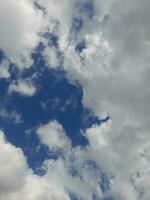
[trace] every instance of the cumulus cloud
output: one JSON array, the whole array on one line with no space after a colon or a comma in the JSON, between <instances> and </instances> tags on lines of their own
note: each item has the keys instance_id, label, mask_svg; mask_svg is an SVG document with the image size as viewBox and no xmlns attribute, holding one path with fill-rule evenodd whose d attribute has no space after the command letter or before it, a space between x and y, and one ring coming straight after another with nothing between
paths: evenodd
<instances>
[{"instance_id":1,"label":"cumulus cloud","mask_svg":"<svg viewBox=\"0 0 150 200\"><path fill-rule=\"evenodd\" d=\"M7 109L5 109L3 104L1 105L0 106L0 117L5 118L3 119L13 120L14 123L18 124L22 122L22 117L20 113L18 113L14 110L13 110L10 112L7 111Z\"/></svg>"},{"instance_id":2,"label":"cumulus cloud","mask_svg":"<svg viewBox=\"0 0 150 200\"><path fill-rule=\"evenodd\" d=\"M38 0L39 5L43 7L45 10L46 14L45 21L46 19L47 29L48 31L57 35L58 37L58 44L61 51L63 51L67 46L69 42L69 36L70 28L72 25L72 21L74 9L74 1L66 0L61 0L63 1L57 0L50 0L52 1L47 0L43 1L44 0Z\"/></svg>"},{"instance_id":3,"label":"cumulus cloud","mask_svg":"<svg viewBox=\"0 0 150 200\"><path fill-rule=\"evenodd\" d=\"M101 178L100 170L93 171L92 166L88 165L87 160L88 162L88 157L85 156L86 152L86 149L78 147L71 147L70 141L63 129L61 125L57 121L53 121L41 126L37 129L37 133L40 138L42 143L47 145L51 151L61 150L63 154L60 155L57 160L49 160L45 161L44 165L47 169L45 177L48 181L52 181L53 185L60 188L67 189L68 194L73 193L80 199L92 199L92 196L95 195L102 198L102 192L99 186L99 182Z\"/></svg>"},{"instance_id":4,"label":"cumulus cloud","mask_svg":"<svg viewBox=\"0 0 150 200\"><path fill-rule=\"evenodd\" d=\"M119 184L124 185L121 196L127 199L138 199L141 191L131 182L132 176L138 172L141 178L143 173L149 174L148 170L149 162L146 156L145 151L149 152L149 121L150 113L149 109L150 105L149 81L148 77L149 71L149 34L150 32L148 19L149 19L149 1L132 1L128 2L120 1L111 1L107 2L94 0L94 6L95 10L94 17L85 23L80 33L78 33L78 41L74 37L68 44L67 48L63 48L64 58L64 68L68 73L68 77L75 80L78 80L83 87L84 92L83 101L84 105L92 108L97 115L101 117L106 111L110 114L112 121L111 127L106 132L102 127L97 127L87 130L86 136L90 142L90 148L91 156L109 172L116 178L114 182L112 190L120 192ZM76 48L77 42L84 39L85 43L85 48L80 52L76 52ZM141 198L146 199L146 190ZM99 151L103 153L99 157ZM148 181L145 178L145 183Z\"/></svg>"},{"instance_id":5,"label":"cumulus cloud","mask_svg":"<svg viewBox=\"0 0 150 200\"><path fill-rule=\"evenodd\" d=\"M149 143L148 139L146 144L144 135L136 132L135 127L125 127L121 132L114 130L112 121L109 121L102 125L96 125L86 130L84 136L89 140L89 145L84 148L80 147L71 147L65 134L61 126L55 121L37 128L37 133L40 134L41 140L43 143L48 145L52 151L52 146L55 146L55 150L60 148L60 141L57 137L57 144L53 145L58 134L62 133L65 141L66 141L66 145L61 145L63 148L64 155L56 160L49 160L45 162L47 172L46 177L53 180L51 181L60 187L68 188L68 191L74 192L79 198L88 199L92 199L93 194L97 197L107 199L110 195L112 198L123 199L129 199L131 200L141 198L146 200L149 195L148 187L149 187L149 158L146 152L148 153ZM103 193L100 184L102 177L102 173L105 173L109 178L109 183L106 183L110 189ZM98 165L94 167L92 164L88 164L88 160L94 162ZM142 155L143 149L145 153Z\"/></svg>"},{"instance_id":6,"label":"cumulus cloud","mask_svg":"<svg viewBox=\"0 0 150 200\"><path fill-rule=\"evenodd\" d=\"M114 130L113 121L108 123L101 126L96 126L91 128L87 130L85 134L88 139L90 144L88 147L88 156L94 159L102 168L106 170L110 177L113 177L111 187L111 191L121 196L125 199L138 199L142 190L142 187L138 187L136 186L142 177L145 179L145 185L142 186L146 189L143 193L142 199L146 199L146 193L148 192L147 188L147 181L145 175L142 173L146 173L149 178L149 161L146 157L146 155L142 155L141 151L142 152L147 150L146 149L149 145L149 138L139 132L141 131L135 130L134 125L131 129L131 125L124 127L120 132L118 129ZM144 180L143 183L144 185Z\"/></svg>"},{"instance_id":7,"label":"cumulus cloud","mask_svg":"<svg viewBox=\"0 0 150 200\"><path fill-rule=\"evenodd\" d=\"M139 146L142 135L141 137L140 134L134 142L138 145L132 145L133 142L125 142L129 140L128 133L123 137L117 136L113 133L111 120L106 124L94 126L86 130L85 134L90 144L84 148L79 146L77 147L71 147L69 140L60 124L56 121L52 121L47 124L40 126L37 131L42 143L48 145L50 151L60 150L60 146L64 154L59 155L58 159L54 160L45 160L43 167L45 167L46 171L45 175L40 177L32 173L32 170L27 165L25 157L21 149L14 147L4 139L3 131L0 135L1 153L0 165L1 163L0 174L0 186L1 184L0 195L1 199L6 200L19 200L20 198L28 200L32 200L37 199L41 200L45 199L60 199L69 200L71 193L75 194L79 199L86 199L91 200L94 196L103 199L111 198L124 199L136 199L140 198L147 200L149 196L149 155L146 151L148 147L148 141L145 145L145 155L138 157L143 147ZM104 192L101 187L101 183L105 184L110 189ZM109 177L109 182L102 183L104 174ZM116 146L116 139L118 139L118 142Z\"/></svg>"},{"instance_id":8,"label":"cumulus cloud","mask_svg":"<svg viewBox=\"0 0 150 200\"><path fill-rule=\"evenodd\" d=\"M5 195L10 192L12 192L18 190L23 186L25 181L24 178L27 168L26 160L21 150L17 148L6 142L3 132L1 130L0 135L0 143L1 147L0 156L0 195L1 199L4 199Z\"/></svg>"},{"instance_id":9,"label":"cumulus cloud","mask_svg":"<svg viewBox=\"0 0 150 200\"><path fill-rule=\"evenodd\" d=\"M33 200L37 199L42 200L46 199L50 200L55 199L66 200L70 200L70 194L73 193L79 197L79 198L88 199L88 200L92 199L92 195L102 196L102 193L98 183L100 179L100 172L98 171L94 172L88 163L86 163L82 156L83 154L81 148L70 148L69 142L63 149L71 149L65 153L64 157L60 157L56 160L47 160L44 165L47 170L45 174L41 177L33 174L32 170L28 168L25 157L21 149L15 147L9 143L5 140L3 132L0 132L0 142L1 146L0 159L0 198L3 200L18 200L20 199ZM58 124L56 126L56 122L53 122L53 126L55 124L55 128L53 127L53 132L54 130L57 136L58 127L57 126L62 127ZM49 138L47 134L47 141L51 141L52 137L56 137L49 132ZM77 169L78 176L73 174ZM65 134L66 140L68 140L67 136ZM48 125L45 125L45 129L46 129Z\"/></svg>"},{"instance_id":10,"label":"cumulus cloud","mask_svg":"<svg viewBox=\"0 0 150 200\"><path fill-rule=\"evenodd\" d=\"M35 48L39 41L39 37L38 34L40 31L42 21L42 17L41 13L37 10L36 11L33 5L32 1L29 0L25 1L24 0L20 1L15 0L11 1L5 0L1 0L0 3L0 28L1 26L0 33L0 49L2 49L8 58L20 68L29 68L32 62L31 57L31 53L33 49L34 48Z\"/></svg>"},{"instance_id":11,"label":"cumulus cloud","mask_svg":"<svg viewBox=\"0 0 150 200\"><path fill-rule=\"evenodd\" d=\"M97 176L83 167L83 161L92 159L105 170L109 177L111 182L111 190L109 194L106 194L106 199L115 195L119 195L115 198L120 199L138 200L137 199L147 200L150 196L148 189L150 184L149 179L150 174L149 170L150 162L149 158L150 152L149 120L150 116L150 100L149 77L150 70L149 65L149 48L150 40L149 11L150 3L146 0L136 0L129 1L117 0L105 1L93 0L94 11L94 15L92 19L81 18L84 20L82 29L75 35L72 28L73 18L77 16L76 1L65 0L61 1L45 0L47 1L38 0L37 2L45 11L45 15L41 18L41 14L35 9L30 1L20 1L0 1L0 23L1 27L0 34L0 47L11 61L22 67L31 65L31 51L37 44L39 40L38 34L41 20L43 20L47 28L45 30L57 36L58 40L58 50L63 54L63 67L67 71L69 79L78 80L82 86L84 91L83 100L84 105L93 109L94 113L100 117L107 111L111 117L112 122L99 126L95 126L87 130L84 134L90 143L85 149L79 148L71 148L70 143L63 130L61 125L56 122L51 122L46 125L42 125L38 128L37 132L41 140L44 144L48 145L50 149L57 148L69 149L70 153L65 153L65 162L62 158L55 161L47 161L48 170L44 178L40 179L39 177L31 175L27 179L27 185L23 191L26 191L30 184L34 180L35 187L39 187L39 179L47 188L48 180L52 180L53 184L61 188L56 199L69 199L69 195L63 189L69 187L69 190L73 190L84 199L92 199L92 194L102 197L102 192L98 186ZM21 80L16 83L12 83L10 87L10 91L15 91L28 96L32 96L36 90L34 86ZM56 67L58 64L56 49L47 46L43 54L45 59L50 67ZM71 156L75 159L74 163L81 175L85 180L84 185L80 178L72 178L67 170L70 168L70 160ZM44 195L40 189L38 195L35 190L28 198L33 199L36 197L40 199L49 198L48 196L41 196L49 194L45 188ZM76 51L76 45L83 40L85 41L85 46L80 53ZM8 67L0 72L1 76L9 78ZM53 191L59 191L54 187ZM63 183L59 180L63 178Z\"/></svg>"},{"instance_id":12,"label":"cumulus cloud","mask_svg":"<svg viewBox=\"0 0 150 200\"><path fill-rule=\"evenodd\" d=\"M49 68L54 68L59 67L59 63L60 65L59 60L60 59L59 56L57 54L57 50L54 48L52 48L46 47L43 52L43 56Z\"/></svg>"},{"instance_id":13,"label":"cumulus cloud","mask_svg":"<svg viewBox=\"0 0 150 200\"><path fill-rule=\"evenodd\" d=\"M11 83L10 87L9 85L9 90L10 94L12 92L16 92L22 95L28 96L32 96L34 95L36 91L36 87L31 83L27 81L23 80L18 80L18 82L16 83Z\"/></svg>"},{"instance_id":14,"label":"cumulus cloud","mask_svg":"<svg viewBox=\"0 0 150 200\"><path fill-rule=\"evenodd\" d=\"M53 149L55 150L60 148L63 149L69 146L70 142L68 138L67 138L61 125L56 121L53 121L45 125L41 125L37 130L37 133L39 137L44 144L49 145L47 146L51 149Z\"/></svg>"},{"instance_id":15,"label":"cumulus cloud","mask_svg":"<svg viewBox=\"0 0 150 200\"><path fill-rule=\"evenodd\" d=\"M9 63L10 64L8 60L3 60L1 64L0 65L0 78L5 78L6 79L10 77L9 67Z\"/></svg>"},{"instance_id":16,"label":"cumulus cloud","mask_svg":"<svg viewBox=\"0 0 150 200\"><path fill-rule=\"evenodd\" d=\"M38 177L38 176L33 174L33 173L28 167L26 161L26 159L21 149L15 147L9 143L5 140L3 132L1 130L0 135L0 143L1 147L0 158L0 198L3 200L17 200L21 199L25 200L35 200L39 199L40 200L49 199L70 200L66 192L60 188L59 189L50 181L52 180L48 181L45 177Z\"/></svg>"}]
</instances>

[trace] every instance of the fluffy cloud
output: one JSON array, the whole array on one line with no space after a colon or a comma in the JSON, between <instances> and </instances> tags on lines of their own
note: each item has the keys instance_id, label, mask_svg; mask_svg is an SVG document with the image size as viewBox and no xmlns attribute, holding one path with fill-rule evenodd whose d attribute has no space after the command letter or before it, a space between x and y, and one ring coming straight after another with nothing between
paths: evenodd
<instances>
[{"instance_id":1,"label":"fluffy cloud","mask_svg":"<svg viewBox=\"0 0 150 200\"><path fill-rule=\"evenodd\" d=\"M70 141L69 140L66 136L61 125L56 121L53 121L49 123L48 124L43 126L42 124L37 130L37 133L39 137L44 144L49 145L47 146L51 149L55 149L54 150L61 148L62 149L66 148L70 145Z\"/></svg>"},{"instance_id":2,"label":"fluffy cloud","mask_svg":"<svg viewBox=\"0 0 150 200\"><path fill-rule=\"evenodd\" d=\"M56 49L52 47L53 48L46 47L43 52L43 56L49 68L55 68L59 66L59 56L57 54L57 50Z\"/></svg>"},{"instance_id":3,"label":"fluffy cloud","mask_svg":"<svg viewBox=\"0 0 150 200\"><path fill-rule=\"evenodd\" d=\"M49 161L46 163L48 168L47 173L42 179L32 174L27 178L27 183L22 191L27 191L33 180L35 187L39 188L38 181L47 188L51 188L47 180L52 180L53 185L57 187L48 191L58 191L56 188L61 188L56 199L68 199L69 197L63 189L69 187L69 189L74 191L83 198L92 199L91 194L95 194L101 197L102 193L98 186L97 176L83 167L83 161L90 159L94 159L106 172L109 176L111 181L111 192L106 195L106 200L109 196L118 195L116 199L120 198L132 200L137 199L148 200L150 195L148 189L150 184L149 179L150 174L149 170L150 162L149 158L150 152L149 120L150 116L150 101L149 78L149 43L150 45L149 11L150 3L146 0L129 1L117 0L105 1L93 0L94 12L94 17L88 20L84 18L84 24L80 32L77 33L75 37L72 31L72 26L73 18L77 16L76 1L65 0L61 1L45 0L47 1L37 0L38 4L45 9L45 16L41 19L39 12L33 6L30 1L0 1L0 23L1 27L0 36L0 47L10 59L20 67L29 66L31 65L30 53L37 44L39 40L38 34L41 20L44 19L47 28L46 31L53 33L58 37L58 49L64 57L64 68L68 73L69 78L79 81L83 88L84 93L83 100L84 105L90 107L100 117L107 111L111 117L112 122L101 126L95 126L85 131L85 137L89 140L89 144L86 149L77 148L73 149L69 146L70 143L65 135L61 126L56 122L52 122L46 125L41 125L37 132L42 142L52 148L60 148L69 149L70 153L65 153L65 163L62 158L56 161ZM11 84L10 91L15 91L25 95L32 96L35 92L35 88L25 82L19 81L18 84ZM58 65L57 60L56 48L47 47L43 54L50 67L55 67ZM72 178L67 171L70 167L69 159L72 155L75 160L75 165L80 173L85 180L85 184L78 178ZM29 199L39 198L40 199L49 198L46 188L43 194L41 190L29 193ZM80 52L75 52L76 44L84 39L85 43L85 48ZM0 72L5 77L9 77L7 66L5 70ZM3 19L12 19L7 22ZM63 183L59 180L63 178ZM13 198L16 200L17 196Z\"/></svg>"},{"instance_id":4,"label":"fluffy cloud","mask_svg":"<svg viewBox=\"0 0 150 200\"><path fill-rule=\"evenodd\" d=\"M42 1L44 0L37 0L38 4L45 9L46 14L45 21L47 25L47 30L52 33L56 34L58 37L58 44L61 51L62 51L68 46L69 40L69 35L70 29L72 25L72 20L74 12L74 4L75 4L73 0L61 0L63 1L57 0L48 0Z\"/></svg>"},{"instance_id":5,"label":"fluffy cloud","mask_svg":"<svg viewBox=\"0 0 150 200\"><path fill-rule=\"evenodd\" d=\"M127 132L124 137L114 134L111 121L100 126L94 126L86 130L85 135L90 143L86 148L80 147L71 147L69 140L60 124L55 121L40 126L37 131L42 143L48 145L51 151L60 150L60 146L64 153L63 156L61 155L55 160L46 160L43 166L46 170L46 174L41 177L33 174L32 170L28 168L24 155L20 149L13 146L5 140L2 131L0 135L1 152L0 167L0 186L1 184L0 195L1 199L6 200L16 200L23 199L30 200L59 199L70 200L70 193L75 194L78 198L91 200L94 196L103 199L111 198L135 200L139 198L146 200L149 198L149 188L150 184L149 179L149 165L148 142L144 144L145 152L142 156L141 153L143 146L140 146L141 140L145 140L140 135L135 138L134 145L131 140L129 144L129 133ZM103 193L101 185L104 172L109 178L110 183L105 182L106 187L111 188ZM116 146L116 138L118 142Z\"/></svg>"},{"instance_id":6,"label":"fluffy cloud","mask_svg":"<svg viewBox=\"0 0 150 200\"><path fill-rule=\"evenodd\" d=\"M0 143L1 147L0 156L0 199L5 200L17 200L21 199L26 200L39 200L50 199L69 200L69 197L65 190L56 187L51 180L47 180L49 179L45 177L39 177L33 174L33 173L28 167L26 161L26 159L21 149L15 147L10 144L5 140L3 132L1 130L0 135Z\"/></svg>"},{"instance_id":7,"label":"fluffy cloud","mask_svg":"<svg viewBox=\"0 0 150 200\"><path fill-rule=\"evenodd\" d=\"M144 187L144 191L141 198L145 200L148 192L147 187L147 180L146 176L148 177L150 176L149 171L149 160L144 152L149 151L149 137L143 134L139 131L134 128L136 127L130 125L122 128L122 130L114 129L112 121L108 123L101 126L95 126L91 128L86 131L85 135L88 139L90 144L87 151L88 156L96 161L102 168L106 170L107 174L111 177L113 177L111 187L111 191L121 196L125 199L138 199L141 193ZM138 186L141 178L143 181L143 185Z\"/></svg>"},{"instance_id":8,"label":"fluffy cloud","mask_svg":"<svg viewBox=\"0 0 150 200\"><path fill-rule=\"evenodd\" d=\"M148 168L150 164L144 152L149 152L149 122L150 112L148 108L150 107L150 101L149 81L148 77L149 71L149 59L148 55L149 49L149 34L150 32L148 18L149 20L149 2L145 1L133 1L127 3L123 1L111 1L106 3L103 1L94 1L95 13L94 18L85 23L82 31L78 35L80 40L85 39L85 47L80 53L75 51L77 41L73 39L64 52L64 69L68 72L68 76L72 79L78 80L83 87L84 93L83 99L84 105L92 108L96 114L101 117L103 113L108 112L112 120L112 125L107 132L100 127L96 127L86 131L87 137L90 142L89 154L102 166L116 178L112 187L115 192L121 192L120 185L124 185L121 196L127 199L138 199L141 194L140 190L131 182L132 176L138 172L142 178L144 172L149 176ZM147 180L141 182L146 185L142 187L146 189L141 198L146 199L147 188Z\"/></svg>"},{"instance_id":9,"label":"fluffy cloud","mask_svg":"<svg viewBox=\"0 0 150 200\"><path fill-rule=\"evenodd\" d=\"M16 92L21 94L22 95L28 96L32 96L34 95L36 91L36 87L31 83L27 81L23 80L18 80L18 83L11 83L10 87L9 85L9 90L10 94L12 92Z\"/></svg>"},{"instance_id":10,"label":"fluffy cloud","mask_svg":"<svg viewBox=\"0 0 150 200\"><path fill-rule=\"evenodd\" d=\"M20 189L25 183L24 177L26 173L27 169L27 166L25 158L21 150L11 145L5 141L2 131L0 133L0 143L1 147L0 156L0 198L2 199L7 199L7 197L5 198L5 195L10 193L13 192L20 190Z\"/></svg>"},{"instance_id":11,"label":"fluffy cloud","mask_svg":"<svg viewBox=\"0 0 150 200\"><path fill-rule=\"evenodd\" d=\"M10 64L8 60L3 60L1 64L0 65L0 78L6 78L6 79L10 77L9 67L9 63Z\"/></svg>"},{"instance_id":12,"label":"fluffy cloud","mask_svg":"<svg viewBox=\"0 0 150 200\"><path fill-rule=\"evenodd\" d=\"M3 104L1 105L0 106L0 117L4 118L5 119L14 120L12 121L16 124L18 124L22 122L22 116L14 110L10 112L7 111L7 109L5 109Z\"/></svg>"},{"instance_id":13,"label":"fluffy cloud","mask_svg":"<svg viewBox=\"0 0 150 200\"><path fill-rule=\"evenodd\" d=\"M21 149L17 148L13 146L4 139L3 131L2 133L1 131L0 136L1 151L0 154L1 155L0 160L0 198L3 200L17 200L21 199L25 200L35 200L37 199L42 200L46 199L50 200L54 199L61 200L70 200L70 193L74 193L80 198L91 200L93 195L102 196L102 193L98 183L101 177L99 171L91 171L92 167L86 163L82 156L84 154L80 148L70 148L69 142L63 149L71 149L65 153L64 157L60 157L56 160L47 160L44 165L47 169L46 174L41 177L33 174L32 170L28 168L25 157ZM60 128L62 126L53 121L53 126L55 126L50 129L55 129L56 136L57 135L58 127ZM56 137L54 134L53 137L49 131L49 138L47 132L44 133L47 134L47 139L46 143ZM74 175L75 169L79 175ZM64 136L68 142L68 138L65 134ZM45 132L48 125L45 125Z\"/></svg>"},{"instance_id":14,"label":"fluffy cloud","mask_svg":"<svg viewBox=\"0 0 150 200\"><path fill-rule=\"evenodd\" d=\"M99 169L94 171L94 167L88 165L88 158L86 155L88 152L83 147L83 149L79 147L75 148L76 147L71 147L70 141L63 129L61 125L57 121L53 121L47 124L42 125L37 129L37 133L40 138L42 143L48 145L49 149L53 151L61 150L63 154L60 155L57 160L49 160L45 161L44 165L47 170L45 176L46 180L49 182L51 181L55 186L64 190L66 189L68 193L74 193L80 199L87 199L91 200L93 195L100 197L102 197L102 193L101 189L99 185L99 181L101 180L101 173Z\"/></svg>"},{"instance_id":15,"label":"fluffy cloud","mask_svg":"<svg viewBox=\"0 0 150 200\"><path fill-rule=\"evenodd\" d=\"M145 136L138 133L134 126L131 129L131 125L125 127L120 131L116 129L114 131L113 122L109 121L105 124L101 125L97 125L87 129L84 135L89 140L89 145L84 148L80 147L71 147L65 134L61 126L58 122L54 121L42 126L41 126L36 130L43 143L48 145L51 150L55 150L60 149L60 143L64 153L62 159L61 156L56 160L49 160L45 162L45 165L47 170L45 178L52 181L55 186L69 189L67 190L73 192L80 198L91 200L94 195L100 198L107 199L110 195L111 198L135 200L139 198L147 200L149 193L148 186L149 188L149 140L145 141ZM102 173L106 173L109 178L109 190L105 193L102 192L100 185L102 178ZM88 164L88 161L92 161L96 163L95 168L92 164ZM59 133L63 139L58 138Z\"/></svg>"},{"instance_id":16,"label":"fluffy cloud","mask_svg":"<svg viewBox=\"0 0 150 200\"><path fill-rule=\"evenodd\" d=\"M1 26L0 33L0 49L2 49L8 58L20 68L28 68L31 64L32 63L31 59L31 55L30 55L33 49L34 48L35 48L39 41L39 38L38 33L40 32L42 21L42 17L41 13L38 10L37 11L33 5L32 1L28 0L26 1L24 0L20 1L14 0L10 1L6 0L1 0L0 3L0 28Z\"/></svg>"}]
</instances>

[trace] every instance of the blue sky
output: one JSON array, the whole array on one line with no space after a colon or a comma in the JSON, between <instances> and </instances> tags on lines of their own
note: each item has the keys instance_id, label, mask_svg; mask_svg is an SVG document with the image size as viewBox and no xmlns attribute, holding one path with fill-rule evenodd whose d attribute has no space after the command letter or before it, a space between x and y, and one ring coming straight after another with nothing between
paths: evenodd
<instances>
[{"instance_id":1,"label":"blue sky","mask_svg":"<svg viewBox=\"0 0 150 200\"><path fill-rule=\"evenodd\" d=\"M48 149L44 146L42 146L37 153L36 149L40 142L35 132L37 128L40 124L45 124L50 121L57 120L63 127L66 133L70 137L73 146L80 145L84 146L88 144L87 139L83 136L81 132L95 124L102 124L104 119L100 119L97 115L96 117L90 108L85 108L82 102L83 95L83 91L81 85L77 82L70 82L67 77L66 73L62 68L48 70L43 58L40 52L40 47L38 47L33 55L34 63L31 69L25 71L22 75L23 78L27 78L33 74L38 72L38 76L34 80L34 82L38 88L38 90L34 96L28 97L20 95L13 93L9 95L7 94L8 86L8 82L10 82L17 79L17 71L15 70L15 66L12 65L12 71L11 76L9 81L4 79L1 80L2 91L1 98L1 107L4 107L9 114L6 116L0 116L1 124L3 124L1 128L3 129L9 142L13 144L18 147L21 147L27 157L28 164L36 173L36 168L38 169L44 161L49 155ZM21 121L14 123L16 118L10 117L9 113L15 112L19 114ZM50 36L49 41L52 37L52 43L56 43L54 37L55 36ZM26 134L27 131L30 134ZM107 116L106 119L107 122Z\"/></svg>"},{"instance_id":2,"label":"blue sky","mask_svg":"<svg viewBox=\"0 0 150 200\"><path fill-rule=\"evenodd\" d=\"M107 1L99 0L24 0L18 1L0 0L0 148L0 199L5 200L99 200L148 200L150 196L149 188L150 184L150 148L149 119L150 115L149 106L150 99L149 86L149 45L150 37L149 12L150 4L146 1L134 0L130 1L116 0Z\"/></svg>"}]
</instances>

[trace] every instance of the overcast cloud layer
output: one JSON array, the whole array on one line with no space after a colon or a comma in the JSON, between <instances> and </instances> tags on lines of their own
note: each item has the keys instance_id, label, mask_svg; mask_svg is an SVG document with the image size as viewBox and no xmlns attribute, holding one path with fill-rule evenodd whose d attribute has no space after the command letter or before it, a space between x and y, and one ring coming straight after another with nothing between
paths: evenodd
<instances>
[{"instance_id":1,"label":"overcast cloud layer","mask_svg":"<svg viewBox=\"0 0 150 200\"><path fill-rule=\"evenodd\" d=\"M88 141L87 146L73 146L70 139L60 123L54 120L44 124L37 124L36 133L42 144L46 144L50 151L58 154L57 159L45 159L42 167L46 171L43 176L36 175L28 165L23 151L9 143L5 137L5 133L1 130L0 139L0 200L7 200L65 200L76 199L70 195L75 195L77 199L96 200L150 200L150 194L150 89L150 60L149 56L150 50L150 1L146 0L109 0L44 0L0 0L0 49L5 55L0 64L0 79L8 80L7 96L14 94L29 98L33 97L40 88L34 81L39 75L38 68L32 76L24 77L22 73L35 67L33 54L40 43L44 46L42 50L42 55L48 69L62 69L66 71L68 80L74 83L78 82L83 87L83 106L91 109L95 115L101 119L110 116L107 122L95 125L80 132ZM10 78L14 68L17 72L17 77L14 81ZM53 34L53 43L49 39Z\"/></svg>"}]
</instances>

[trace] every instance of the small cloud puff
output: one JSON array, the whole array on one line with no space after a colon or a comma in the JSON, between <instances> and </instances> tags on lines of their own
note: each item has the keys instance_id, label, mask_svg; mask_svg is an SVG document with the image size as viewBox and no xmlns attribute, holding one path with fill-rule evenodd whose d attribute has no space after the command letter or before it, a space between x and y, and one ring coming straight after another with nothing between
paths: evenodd
<instances>
[{"instance_id":1,"label":"small cloud puff","mask_svg":"<svg viewBox=\"0 0 150 200\"><path fill-rule=\"evenodd\" d=\"M18 80L18 83L11 83L11 85L9 87L9 91L10 93L15 92L16 92L22 95L29 96L33 96L36 92L36 87L31 83L27 81L23 80Z\"/></svg>"}]
</instances>

